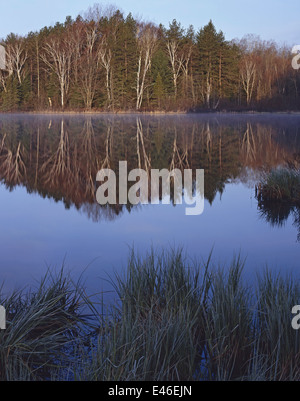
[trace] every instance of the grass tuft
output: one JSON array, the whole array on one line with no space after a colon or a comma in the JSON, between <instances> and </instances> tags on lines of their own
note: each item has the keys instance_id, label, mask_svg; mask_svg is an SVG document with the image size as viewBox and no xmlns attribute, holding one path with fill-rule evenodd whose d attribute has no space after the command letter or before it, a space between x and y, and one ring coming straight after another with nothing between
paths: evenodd
<instances>
[{"instance_id":1,"label":"grass tuft","mask_svg":"<svg viewBox=\"0 0 300 401\"><path fill-rule=\"evenodd\" d=\"M256 188L258 200L266 202L271 201L286 201L293 204L300 204L300 172L297 170L286 168L275 168L269 173L264 176Z\"/></svg>"},{"instance_id":2,"label":"grass tuft","mask_svg":"<svg viewBox=\"0 0 300 401\"><path fill-rule=\"evenodd\" d=\"M300 290L297 280L272 273L269 269L261 273L250 287L243 279L244 261L237 257L226 267L213 266L210 256L206 262L192 262L179 250L156 252L152 250L142 258L131 252L127 268L122 274L116 274L112 282L120 299L119 303L113 304L105 315L86 297L82 285L74 283L63 271L56 276L49 272L35 291L28 293L15 293L5 299L0 296L0 301L7 309L7 329L0 331L0 380L148 381L229 381L233 380L248 381L300 380L300 333L292 328L292 306L300 304ZM82 308L94 312L92 325L82 313Z\"/></svg>"}]
</instances>

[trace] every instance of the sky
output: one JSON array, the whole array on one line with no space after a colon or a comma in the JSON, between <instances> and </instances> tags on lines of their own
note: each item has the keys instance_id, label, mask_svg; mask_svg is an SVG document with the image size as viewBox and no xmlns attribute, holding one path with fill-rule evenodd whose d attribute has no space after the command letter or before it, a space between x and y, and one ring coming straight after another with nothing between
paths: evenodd
<instances>
[{"instance_id":1,"label":"sky","mask_svg":"<svg viewBox=\"0 0 300 401\"><path fill-rule=\"evenodd\" d=\"M105 5L113 4L127 15L130 11L136 17L159 24L160 23L166 26L175 18L186 28L192 24L198 30L212 20L218 30L222 30L227 40L241 38L247 34L254 34L260 36L264 40L274 40L278 43L292 46L300 43L300 0L187 0L121 0L109 1L105 0L97 2ZM36 31L45 26L53 25L57 22L64 22L67 14L75 18L78 14L82 14L98 0L0 0L0 38L4 38L11 32L21 35L25 35L31 31Z\"/></svg>"}]
</instances>

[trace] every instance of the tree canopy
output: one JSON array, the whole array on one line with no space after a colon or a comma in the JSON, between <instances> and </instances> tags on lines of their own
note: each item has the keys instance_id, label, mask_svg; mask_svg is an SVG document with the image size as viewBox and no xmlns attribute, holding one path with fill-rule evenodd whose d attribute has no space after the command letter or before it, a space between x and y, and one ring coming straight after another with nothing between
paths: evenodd
<instances>
[{"instance_id":1,"label":"tree canopy","mask_svg":"<svg viewBox=\"0 0 300 401\"><path fill-rule=\"evenodd\" d=\"M0 70L0 111L33 110L95 110L100 111L137 110L156 111L243 110L299 110L300 103L299 98L300 83L299 72L291 67L290 50L273 42L265 42L254 36L248 35L239 40L227 41L222 31L218 31L211 20L196 33L192 25L185 29L175 18L167 27L139 21L130 14L126 16L114 7L102 8L98 4L74 20L68 15L65 22L42 28L39 32L31 32L23 38L12 33L0 43L5 47L6 59L6 70Z\"/></svg>"}]
</instances>

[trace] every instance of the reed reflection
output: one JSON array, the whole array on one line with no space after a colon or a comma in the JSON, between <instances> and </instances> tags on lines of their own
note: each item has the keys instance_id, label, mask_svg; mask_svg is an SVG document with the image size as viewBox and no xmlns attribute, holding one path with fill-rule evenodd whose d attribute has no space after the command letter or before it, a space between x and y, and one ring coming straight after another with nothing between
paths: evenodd
<instances>
[{"instance_id":1,"label":"reed reflection","mask_svg":"<svg viewBox=\"0 0 300 401\"><path fill-rule=\"evenodd\" d=\"M297 229L298 232L297 237L297 241L300 242L300 207L291 205L287 203L281 202L258 202L258 208L260 217L272 226L275 227L282 227L286 222L291 215L293 220L293 224Z\"/></svg>"}]
</instances>

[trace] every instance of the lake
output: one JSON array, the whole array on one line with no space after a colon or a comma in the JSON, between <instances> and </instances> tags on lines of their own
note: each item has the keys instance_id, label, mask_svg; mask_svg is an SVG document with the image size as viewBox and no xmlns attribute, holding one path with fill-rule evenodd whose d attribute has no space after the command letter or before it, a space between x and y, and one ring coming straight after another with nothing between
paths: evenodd
<instances>
[{"instance_id":1,"label":"lake","mask_svg":"<svg viewBox=\"0 0 300 401\"><path fill-rule=\"evenodd\" d=\"M263 210L255 197L255 186L263 172L279 166L300 167L300 116L291 114L244 114L140 115L11 115L1 114L0 119L0 222L1 280L8 289L30 286L40 279L48 267L59 268L62 264L77 277L82 273L89 291L95 292L111 288L105 280L116 271L125 268L131 247L143 256L150 248L183 247L190 258L206 259L212 250L214 263L226 266L238 252L246 259L245 274L249 278L267 266L277 271L299 273L300 245L300 216L298 210ZM101 206L96 201L96 174L102 167L117 171L119 161L127 161L129 171L136 168L151 169L205 169L204 196L204 212L197 216L186 216L184 204L115 205Z\"/></svg>"}]
</instances>

